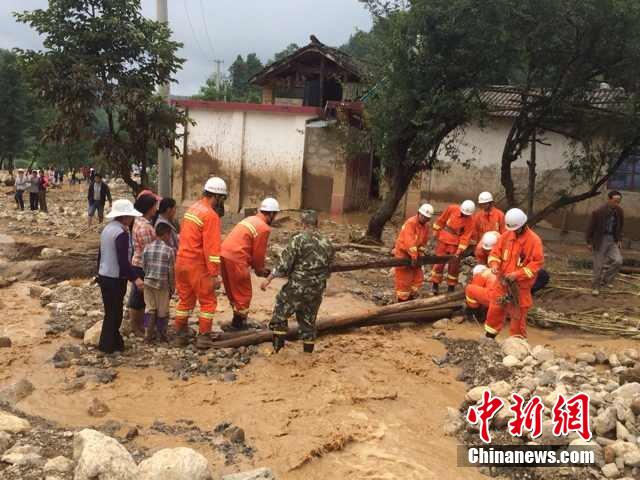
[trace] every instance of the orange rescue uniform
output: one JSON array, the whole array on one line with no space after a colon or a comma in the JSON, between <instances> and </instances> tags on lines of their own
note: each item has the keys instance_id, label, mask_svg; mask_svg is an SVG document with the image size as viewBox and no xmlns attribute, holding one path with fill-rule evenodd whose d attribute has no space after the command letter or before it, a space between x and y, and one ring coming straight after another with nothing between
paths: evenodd
<instances>
[{"instance_id":1,"label":"orange rescue uniform","mask_svg":"<svg viewBox=\"0 0 640 480\"><path fill-rule=\"evenodd\" d=\"M477 211L474 215L474 232L472 236L472 241L476 243L480 242L484 233L491 231L495 231L501 234L505 232L505 215L503 211L493 206L488 212L481 210Z\"/></svg>"},{"instance_id":2,"label":"orange rescue uniform","mask_svg":"<svg viewBox=\"0 0 640 480\"><path fill-rule=\"evenodd\" d=\"M488 258L490 251L483 248L481 244L478 244L475 248L474 255L479 264L486 265L487 265L488 259Z\"/></svg>"},{"instance_id":3,"label":"orange rescue uniform","mask_svg":"<svg viewBox=\"0 0 640 480\"><path fill-rule=\"evenodd\" d=\"M175 326L178 330L186 327L189 315L194 308L197 300L200 306L199 331L202 335L211 331L214 314L217 307L217 302L212 278L220 274L221 229L219 217L210 204L210 199L203 198L191 206L184 216L181 226L181 238L175 266L176 288L179 300L176 310Z\"/></svg>"},{"instance_id":4,"label":"orange rescue uniform","mask_svg":"<svg viewBox=\"0 0 640 480\"><path fill-rule=\"evenodd\" d=\"M455 255L461 253L468 247L474 230L474 223L473 216L466 216L462 214L459 205L450 205L440 216L435 223L433 227L438 236L438 240L435 252L436 256ZM448 264L447 279L447 283L450 287L458 284L459 262L454 260ZM444 264L437 264L433 266L431 273L431 282L435 284L440 284L443 278Z\"/></svg>"},{"instance_id":5,"label":"orange rescue uniform","mask_svg":"<svg viewBox=\"0 0 640 480\"><path fill-rule=\"evenodd\" d=\"M539 236L528 227L524 232L518 236L512 231L508 231L501 235L496 245L489 256L489 267L498 269L500 277L505 277L510 274L514 274L519 288L519 309L515 309L512 305L505 305L498 303L499 299L507 293L505 286L501 281L496 282L496 286L489 307L485 324L485 331L496 336L503 327L506 316L510 315L510 335L526 337L526 330L527 312L533 303L531 290L538 272L544 266L544 258L543 245Z\"/></svg>"},{"instance_id":6,"label":"orange rescue uniform","mask_svg":"<svg viewBox=\"0 0 640 480\"><path fill-rule=\"evenodd\" d=\"M429 227L428 222L420 223L418 214L408 219L404 224L396 240L394 251L395 258L406 258L417 259L419 255L424 254L429 235ZM424 280L423 266L409 267L395 267L395 280L396 296L398 301L405 301L416 296L423 284Z\"/></svg>"},{"instance_id":7,"label":"orange rescue uniform","mask_svg":"<svg viewBox=\"0 0 640 480\"><path fill-rule=\"evenodd\" d=\"M481 273L474 276L471 282L465 287L466 302L468 307L474 309L481 307L489 307L489 306L497 280L497 276L492 273L491 270L487 269Z\"/></svg>"},{"instance_id":8,"label":"orange rescue uniform","mask_svg":"<svg viewBox=\"0 0 640 480\"><path fill-rule=\"evenodd\" d=\"M250 267L257 273L263 273L265 269L265 259L268 241L271 229L266 220L265 214L260 214L246 218L235 226L222 243L221 252L222 261L221 266L222 276L226 293L234 312L242 316L247 316L252 296L252 289Z\"/></svg>"}]
</instances>

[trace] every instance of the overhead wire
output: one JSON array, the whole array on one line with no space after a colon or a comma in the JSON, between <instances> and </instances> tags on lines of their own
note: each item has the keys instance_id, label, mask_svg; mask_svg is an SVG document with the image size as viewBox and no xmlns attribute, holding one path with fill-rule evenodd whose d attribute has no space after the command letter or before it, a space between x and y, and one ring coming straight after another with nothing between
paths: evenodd
<instances>
[{"instance_id":1,"label":"overhead wire","mask_svg":"<svg viewBox=\"0 0 640 480\"><path fill-rule=\"evenodd\" d=\"M214 60L215 58L215 50L210 34L209 35L208 25L205 18L205 13L203 4L203 0L200 0L201 14L202 20L204 27L205 32Z\"/></svg>"},{"instance_id":2,"label":"overhead wire","mask_svg":"<svg viewBox=\"0 0 640 480\"><path fill-rule=\"evenodd\" d=\"M211 62L212 60L207 54L200 43L196 34L194 27L192 23L187 5L187 0L183 0L184 9L189 25L191 31L197 47L200 52L207 61Z\"/></svg>"}]
</instances>

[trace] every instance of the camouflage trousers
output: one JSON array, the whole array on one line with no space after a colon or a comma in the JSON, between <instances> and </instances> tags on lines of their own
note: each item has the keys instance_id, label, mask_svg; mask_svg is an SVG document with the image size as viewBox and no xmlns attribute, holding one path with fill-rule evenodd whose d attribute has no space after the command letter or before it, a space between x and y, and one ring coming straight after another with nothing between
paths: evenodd
<instances>
[{"instance_id":1,"label":"camouflage trousers","mask_svg":"<svg viewBox=\"0 0 640 480\"><path fill-rule=\"evenodd\" d=\"M286 335L288 328L288 320L295 314L298 323L300 336L304 343L314 343L316 336L316 319L318 311L322 301L325 284L319 285L300 285L289 282L281 288L276 298L276 302L271 320L268 327L276 334Z\"/></svg>"}]
</instances>

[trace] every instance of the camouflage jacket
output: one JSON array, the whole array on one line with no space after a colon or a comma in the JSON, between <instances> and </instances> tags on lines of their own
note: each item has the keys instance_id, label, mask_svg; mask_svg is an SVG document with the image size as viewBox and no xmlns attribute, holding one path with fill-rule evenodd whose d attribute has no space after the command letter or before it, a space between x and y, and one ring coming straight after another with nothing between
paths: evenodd
<instances>
[{"instance_id":1,"label":"camouflage jacket","mask_svg":"<svg viewBox=\"0 0 640 480\"><path fill-rule=\"evenodd\" d=\"M288 277L290 281L298 283L316 283L325 282L330 275L329 267L334 257L334 249L330 241L316 231L307 230L293 236L281 254L279 262L273 272L274 277Z\"/></svg>"}]
</instances>

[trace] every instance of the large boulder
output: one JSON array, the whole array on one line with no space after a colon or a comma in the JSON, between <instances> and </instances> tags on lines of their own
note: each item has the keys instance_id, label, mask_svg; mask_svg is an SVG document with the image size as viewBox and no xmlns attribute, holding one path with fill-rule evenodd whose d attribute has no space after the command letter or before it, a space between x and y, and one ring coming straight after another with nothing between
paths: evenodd
<instances>
[{"instance_id":1,"label":"large boulder","mask_svg":"<svg viewBox=\"0 0 640 480\"><path fill-rule=\"evenodd\" d=\"M41 454L41 448L29 445L16 445L4 453L1 459L2 462L14 465L25 466L41 466L45 461Z\"/></svg>"},{"instance_id":2,"label":"large boulder","mask_svg":"<svg viewBox=\"0 0 640 480\"><path fill-rule=\"evenodd\" d=\"M189 448L180 447L173 449L164 449L159 451L149 458L140 463L138 471L138 480L209 480L212 478L207 459L200 454Z\"/></svg>"},{"instance_id":3,"label":"large boulder","mask_svg":"<svg viewBox=\"0 0 640 480\"><path fill-rule=\"evenodd\" d=\"M260 469L233 474L229 474L222 477L222 480L276 480L275 476L271 470L267 468L258 468Z\"/></svg>"},{"instance_id":4,"label":"large boulder","mask_svg":"<svg viewBox=\"0 0 640 480\"><path fill-rule=\"evenodd\" d=\"M627 383L613 391L612 394L615 397L623 399L626 403L630 404L635 396L640 394L640 383L633 382L631 383Z\"/></svg>"},{"instance_id":5,"label":"large boulder","mask_svg":"<svg viewBox=\"0 0 640 480\"><path fill-rule=\"evenodd\" d=\"M98 321L97 323L87 330L84 335L83 344L90 346L98 346L103 323L102 321Z\"/></svg>"},{"instance_id":6,"label":"large boulder","mask_svg":"<svg viewBox=\"0 0 640 480\"><path fill-rule=\"evenodd\" d=\"M521 361L525 358L531 353L529 344L526 340L519 337L509 337L505 339L501 346L502 350L505 355L510 355L516 358Z\"/></svg>"},{"instance_id":7,"label":"large boulder","mask_svg":"<svg viewBox=\"0 0 640 480\"><path fill-rule=\"evenodd\" d=\"M537 345L533 347L532 354L533 357L540 362L543 362L551 360L554 358L554 354L553 350L547 348L542 345Z\"/></svg>"},{"instance_id":8,"label":"large boulder","mask_svg":"<svg viewBox=\"0 0 640 480\"><path fill-rule=\"evenodd\" d=\"M114 439L92 429L84 429L75 435L73 445L73 455L76 465L74 476L74 480L136 480L137 467L132 457L126 449Z\"/></svg>"},{"instance_id":9,"label":"large boulder","mask_svg":"<svg viewBox=\"0 0 640 480\"><path fill-rule=\"evenodd\" d=\"M25 378L17 382L10 385L1 391L0 392L0 400L7 403L12 404L12 405L22 400L30 395L34 392L35 388L31 382Z\"/></svg>"},{"instance_id":10,"label":"large boulder","mask_svg":"<svg viewBox=\"0 0 640 480\"><path fill-rule=\"evenodd\" d=\"M18 433L23 432L31 428L30 423L26 420L2 411L0 411L0 431L11 433Z\"/></svg>"},{"instance_id":11,"label":"large boulder","mask_svg":"<svg viewBox=\"0 0 640 480\"><path fill-rule=\"evenodd\" d=\"M73 461L63 456L58 456L47 461L44 467L44 473L63 473L72 472L74 464Z\"/></svg>"}]
</instances>

